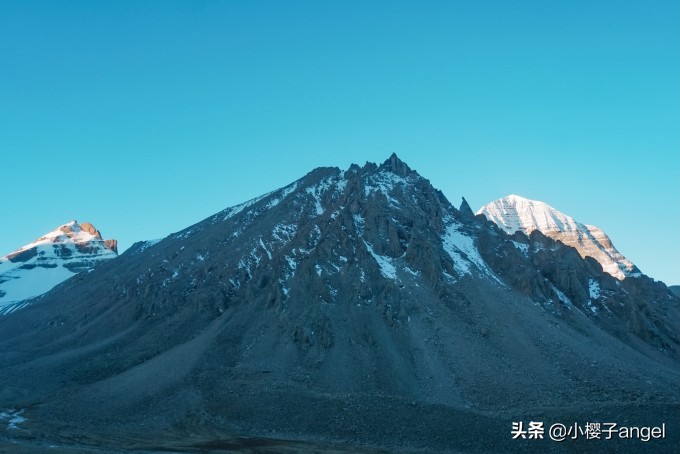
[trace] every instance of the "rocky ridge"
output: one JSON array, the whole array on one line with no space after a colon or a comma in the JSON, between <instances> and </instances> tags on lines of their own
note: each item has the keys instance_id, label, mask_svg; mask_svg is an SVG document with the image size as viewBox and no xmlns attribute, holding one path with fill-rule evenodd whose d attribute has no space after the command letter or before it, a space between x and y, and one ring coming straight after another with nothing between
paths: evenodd
<instances>
[{"instance_id":1,"label":"rocky ridge","mask_svg":"<svg viewBox=\"0 0 680 454\"><path fill-rule=\"evenodd\" d=\"M24 413L26 431L63 441L99 438L111 443L144 433L147 439L162 440L169 426L184 448L190 439L212 440L240 436L312 440L352 446L439 452L454 450L485 452L515 450L525 445L507 443L512 420L522 416L564 417L585 410L609 419L633 415L672 414L678 405L679 301L664 285L644 276L620 281L604 271L599 262L537 231L510 235L483 216L475 216L465 200L458 210L425 179L394 155L382 164L317 169L287 186L214 215L156 243L137 243L118 258L69 280L32 305L0 319L0 401Z\"/></svg>"}]
</instances>

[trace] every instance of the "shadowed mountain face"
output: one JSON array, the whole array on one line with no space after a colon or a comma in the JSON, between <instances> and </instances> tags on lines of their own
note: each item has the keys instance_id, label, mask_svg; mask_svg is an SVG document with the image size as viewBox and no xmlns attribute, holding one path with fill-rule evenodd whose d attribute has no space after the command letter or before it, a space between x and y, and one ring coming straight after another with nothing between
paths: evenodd
<instances>
[{"instance_id":1,"label":"shadowed mountain face","mask_svg":"<svg viewBox=\"0 0 680 454\"><path fill-rule=\"evenodd\" d=\"M436 451L509 449L511 421L550 415L576 418L671 414L678 408L679 301L665 286L645 277L619 280L604 272L598 262L537 232L509 236L490 221L474 215L465 201L459 211L425 180L394 155L381 165L352 166L344 172L334 168L317 169L289 186L219 213L155 244L139 243L120 256L62 284L35 304L0 319L0 400L7 408L24 409L26 433L40 433L51 440L112 445L141 434L147 440L175 439L188 451L189 443L245 435Z\"/></svg>"},{"instance_id":2,"label":"shadowed mountain face","mask_svg":"<svg viewBox=\"0 0 680 454\"><path fill-rule=\"evenodd\" d=\"M676 296L679 296L680 298L680 286L678 285L672 285L674 286L669 286L669 290Z\"/></svg>"}]
</instances>

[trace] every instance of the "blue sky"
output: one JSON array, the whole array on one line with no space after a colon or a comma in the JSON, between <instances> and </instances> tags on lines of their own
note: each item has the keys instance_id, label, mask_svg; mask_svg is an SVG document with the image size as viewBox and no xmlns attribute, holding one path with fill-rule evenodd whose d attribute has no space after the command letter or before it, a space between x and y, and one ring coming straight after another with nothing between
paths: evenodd
<instances>
[{"instance_id":1,"label":"blue sky","mask_svg":"<svg viewBox=\"0 0 680 454\"><path fill-rule=\"evenodd\" d=\"M0 173L1 177L0 254L7 253L70 219L93 222L107 237L118 238L122 250L138 240L164 237L224 208L285 185L318 166L348 167L352 163L381 162L394 152L446 194L456 206L464 195L474 208L510 193L544 201L582 222L603 227L619 250L648 274L670 284L680 284L680 30L680 3L676 1L453 2L449 1L200 1L34 2L24 0L0 2Z\"/></svg>"}]
</instances>

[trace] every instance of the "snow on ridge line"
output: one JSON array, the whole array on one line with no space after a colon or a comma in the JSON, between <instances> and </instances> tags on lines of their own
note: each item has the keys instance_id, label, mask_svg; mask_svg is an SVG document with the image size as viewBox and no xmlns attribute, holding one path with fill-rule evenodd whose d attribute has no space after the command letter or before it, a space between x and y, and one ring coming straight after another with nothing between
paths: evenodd
<instances>
[{"instance_id":1,"label":"snow on ridge line","mask_svg":"<svg viewBox=\"0 0 680 454\"><path fill-rule=\"evenodd\" d=\"M235 205L224 210L219 214L224 214L222 220L226 220L236 215L244 210L244 209L249 207L278 191L279 190L275 190L253 198L247 201L240 204Z\"/></svg>"},{"instance_id":2,"label":"snow on ridge line","mask_svg":"<svg viewBox=\"0 0 680 454\"><path fill-rule=\"evenodd\" d=\"M9 314L13 312L23 308L30 304L30 302L24 301L20 301L18 302L9 302L5 304L0 304L0 316Z\"/></svg>"},{"instance_id":3,"label":"snow on ridge line","mask_svg":"<svg viewBox=\"0 0 680 454\"><path fill-rule=\"evenodd\" d=\"M296 190L298 185L297 181L279 190L280 194L278 198L271 200L268 204L266 208L268 209L272 208L276 206L287 197Z\"/></svg>"},{"instance_id":4,"label":"snow on ridge line","mask_svg":"<svg viewBox=\"0 0 680 454\"><path fill-rule=\"evenodd\" d=\"M46 251L50 251L46 246L51 248L54 245L76 245L88 243L101 244L102 254L116 254L110 249L104 247L104 240L82 229L76 220L64 224L33 241L4 256L0 257L0 262L9 260L9 257L34 248L42 248ZM92 255L80 253L76 248L72 248L75 254ZM60 229L70 229L68 232Z\"/></svg>"},{"instance_id":5,"label":"snow on ridge line","mask_svg":"<svg viewBox=\"0 0 680 454\"><path fill-rule=\"evenodd\" d=\"M277 189L256 197L244 202L225 209L213 217L213 222L215 222L221 217L221 221L225 221L240 213L245 209L274 194L280 193L279 197L273 199L267 204L266 209L272 208L276 206L293 192L297 189L298 182L297 181L282 188Z\"/></svg>"},{"instance_id":6,"label":"snow on ridge line","mask_svg":"<svg viewBox=\"0 0 680 454\"><path fill-rule=\"evenodd\" d=\"M513 194L489 203L478 210L475 214L483 214L508 233L513 233L519 230L528 235L534 230L539 230L545 233L549 231L574 232L581 230L578 222L544 202L527 199Z\"/></svg>"},{"instance_id":7,"label":"snow on ridge line","mask_svg":"<svg viewBox=\"0 0 680 454\"><path fill-rule=\"evenodd\" d=\"M146 240L142 241L142 243L139 248L137 252L142 252L158 243L163 240L163 238L159 238L159 239Z\"/></svg>"}]
</instances>

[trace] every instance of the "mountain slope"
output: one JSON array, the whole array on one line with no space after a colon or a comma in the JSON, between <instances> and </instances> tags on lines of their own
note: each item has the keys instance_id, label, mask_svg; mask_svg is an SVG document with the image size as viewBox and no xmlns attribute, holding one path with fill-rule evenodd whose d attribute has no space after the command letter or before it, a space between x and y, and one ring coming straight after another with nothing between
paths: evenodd
<instances>
[{"instance_id":1,"label":"mountain slope","mask_svg":"<svg viewBox=\"0 0 680 454\"><path fill-rule=\"evenodd\" d=\"M76 220L59 227L16 251L0 258L0 315L16 310L28 304L26 300L41 295L60 283L80 272L91 269L96 263L117 257L117 242L113 240L103 240L99 231L90 223L78 224Z\"/></svg>"},{"instance_id":2,"label":"mountain slope","mask_svg":"<svg viewBox=\"0 0 680 454\"><path fill-rule=\"evenodd\" d=\"M582 257L592 256L600 263L605 271L618 279L633 276L640 276L640 272L635 265L618 252L606 234L597 227L580 223L543 202L531 200L515 195L510 195L487 204L476 213L482 214L492 221L509 234L520 231L528 235L536 229L545 235L562 242L577 249Z\"/></svg>"},{"instance_id":3,"label":"mountain slope","mask_svg":"<svg viewBox=\"0 0 680 454\"><path fill-rule=\"evenodd\" d=\"M228 445L225 440L235 436L279 438L366 447L442 452L453 450L488 452L520 449L522 442L508 445L511 422L524 415L565 418L589 410L613 419L672 415L678 404L678 301L664 285L643 277L617 281L592 259L582 259L576 251L537 232L509 236L492 223L474 215L466 202L458 210L428 182L394 155L380 166L317 169L290 185L217 214L155 244L138 243L119 257L65 282L35 304L0 319L0 403L23 413L22 429L58 443L88 443L124 448L124 440L135 440L136 449L166 448L190 452Z\"/></svg>"}]
</instances>

